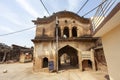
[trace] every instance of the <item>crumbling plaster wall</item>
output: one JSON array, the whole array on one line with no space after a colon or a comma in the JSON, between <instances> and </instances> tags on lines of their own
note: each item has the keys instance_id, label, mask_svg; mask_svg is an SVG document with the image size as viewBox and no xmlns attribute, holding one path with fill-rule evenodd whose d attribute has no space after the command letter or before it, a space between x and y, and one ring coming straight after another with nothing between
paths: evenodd
<instances>
[{"instance_id":1,"label":"crumbling plaster wall","mask_svg":"<svg viewBox=\"0 0 120 80\"><path fill-rule=\"evenodd\" d=\"M77 31L78 37L85 35L90 35L90 24L87 24L81 23L73 19L69 18L60 18L59 21L59 26L61 30L61 34L63 34L63 30L65 26L69 27L69 30L73 30L72 29L75 25L77 27ZM53 22L46 24L38 24L36 28L36 36L38 37L43 35L44 34L46 36L50 37L54 37L55 33L55 25L56 27L55 23L56 23L54 20ZM64 21L67 20L67 23ZM44 28L44 33L43 31Z\"/></svg>"},{"instance_id":2,"label":"crumbling plaster wall","mask_svg":"<svg viewBox=\"0 0 120 80\"><path fill-rule=\"evenodd\" d=\"M44 64L42 62L43 58L47 57L50 62L50 60L54 61L54 65L56 62L56 58L55 60L56 56L55 58L56 54L55 55L56 51L56 42L40 42L42 43L37 43L35 44L34 55L35 60L34 63L34 68L37 72L38 71L42 68L42 64ZM90 49L90 48L95 46L94 42L81 42L77 41L79 42L73 41L60 41L58 46L58 50L63 47L68 45L74 48L78 51L79 60L81 59L80 55L81 57L81 52L84 51L86 51Z\"/></svg>"}]
</instances>

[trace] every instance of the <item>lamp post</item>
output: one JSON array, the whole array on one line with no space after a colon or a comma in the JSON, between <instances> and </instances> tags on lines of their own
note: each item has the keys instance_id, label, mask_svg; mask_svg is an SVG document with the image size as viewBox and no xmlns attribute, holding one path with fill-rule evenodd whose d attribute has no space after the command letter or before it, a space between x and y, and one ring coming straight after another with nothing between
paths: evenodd
<instances>
[{"instance_id":1,"label":"lamp post","mask_svg":"<svg viewBox=\"0 0 120 80\"><path fill-rule=\"evenodd\" d=\"M58 73L58 17L56 15L56 70Z\"/></svg>"}]
</instances>

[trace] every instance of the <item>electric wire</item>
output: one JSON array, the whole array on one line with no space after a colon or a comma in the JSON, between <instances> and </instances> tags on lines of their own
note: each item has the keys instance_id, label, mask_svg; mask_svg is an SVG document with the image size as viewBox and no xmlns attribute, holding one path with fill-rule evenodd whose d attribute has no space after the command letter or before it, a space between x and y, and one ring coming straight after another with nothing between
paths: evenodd
<instances>
[{"instance_id":1,"label":"electric wire","mask_svg":"<svg viewBox=\"0 0 120 80\"><path fill-rule=\"evenodd\" d=\"M88 2L90 0L87 0L83 5L77 12L77 15L79 13Z\"/></svg>"},{"instance_id":2,"label":"electric wire","mask_svg":"<svg viewBox=\"0 0 120 80\"><path fill-rule=\"evenodd\" d=\"M84 16L88 15L90 13L96 9L100 6L108 0L103 1L101 4L100 4L94 8L83 15Z\"/></svg>"},{"instance_id":3,"label":"electric wire","mask_svg":"<svg viewBox=\"0 0 120 80\"><path fill-rule=\"evenodd\" d=\"M34 28L36 27L32 27L28 28L17 31L4 34L1 34L0 36L5 36L17 33L29 30L33 28ZM106 0L100 4L85 14L83 16L87 15L88 14L97 8L105 2L108 0ZM42 1L43 0L40 0L45 9L49 15L50 15L49 11L47 9ZM84 4L79 10L77 13L79 13L84 6L86 5L89 0L87 0Z\"/></svg>"},{"instance_id":4,"label":"electric wire","mask_svg":"<svg viewBox=\"0 0 120 80\"><path fill-rule=\"evenodd\" d=\"M49 15L50 17L50 13L46 7L42 0L40 0L40 1L45 9L46 11Z\"/></svg>"},{"instance_id":5,"label":"electric wire","mask_svg":"<svg viewBox=\"0 0 120 80\"><path fill-rule=\"evenodd\" d=\"M31 27L29 28L28 28L17 31L4 34L1 34L0 36L5 36L18 33L29 30L34 28L36 27Z\"/></svg>"},{"instance_id":6,"label":"electric wire","mask_svg":"<svg viewBox=\"0 0 120 80\"><path fill-rule=\"evenodd\" d=\"M5 36L17 33L29 30L33 28L36 28L34 27L30 27L32 28L28 28L17 31L8 33L2 34L0 36ZM40 1L45 9L50 16L50 14L48 10L42 1L43 0L40 0Z\"/></svg>"}]
</instances>

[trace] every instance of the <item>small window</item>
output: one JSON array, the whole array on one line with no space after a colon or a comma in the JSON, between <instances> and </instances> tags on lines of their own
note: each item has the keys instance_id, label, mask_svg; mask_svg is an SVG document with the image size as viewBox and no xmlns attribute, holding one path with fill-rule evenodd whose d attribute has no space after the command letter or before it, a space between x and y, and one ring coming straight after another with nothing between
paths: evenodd
<instances>
[{"instance_id":1,"label":"small window","mask_svg":"<svg viewBox=\"0 0 120 80\"><path fill-rule=\"evenodd\" d=\"M65 20L65 23L67 23L67 20Z\"/></svg>"},{"instance_id":2,"label":"small window","mask_svg":"<svg viewBox=\"0 0 120 80\"><path fill-rule=\"evenodd\" d=\"M72 22L75 23L75 21Z\"/></svg>"}]
</instances>

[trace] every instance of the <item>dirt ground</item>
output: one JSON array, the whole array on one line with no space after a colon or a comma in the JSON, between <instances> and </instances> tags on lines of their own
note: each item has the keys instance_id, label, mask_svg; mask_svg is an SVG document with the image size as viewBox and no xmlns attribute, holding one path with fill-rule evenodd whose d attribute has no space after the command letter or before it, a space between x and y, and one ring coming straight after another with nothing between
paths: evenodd
<instances>
[{"instance_id":1,"label":"dirt ground","mask_svg":"<svg viewBox=\"0 0 120 80\"><path fill-rule=\"evenodd\" d=\"M107 80L106 76L107 74L107 72L103 71L87 71L81 72L77 69L71 70L62 70L58 72L60 73L54 73L44 72L40 72L36 73L32 71L32 65L33 67L32 63L13 63L11 64L0 64L0 80ZM7 70L7 72L5 73L2 72L5 70Z\"/></svg>"}]
</instances>

